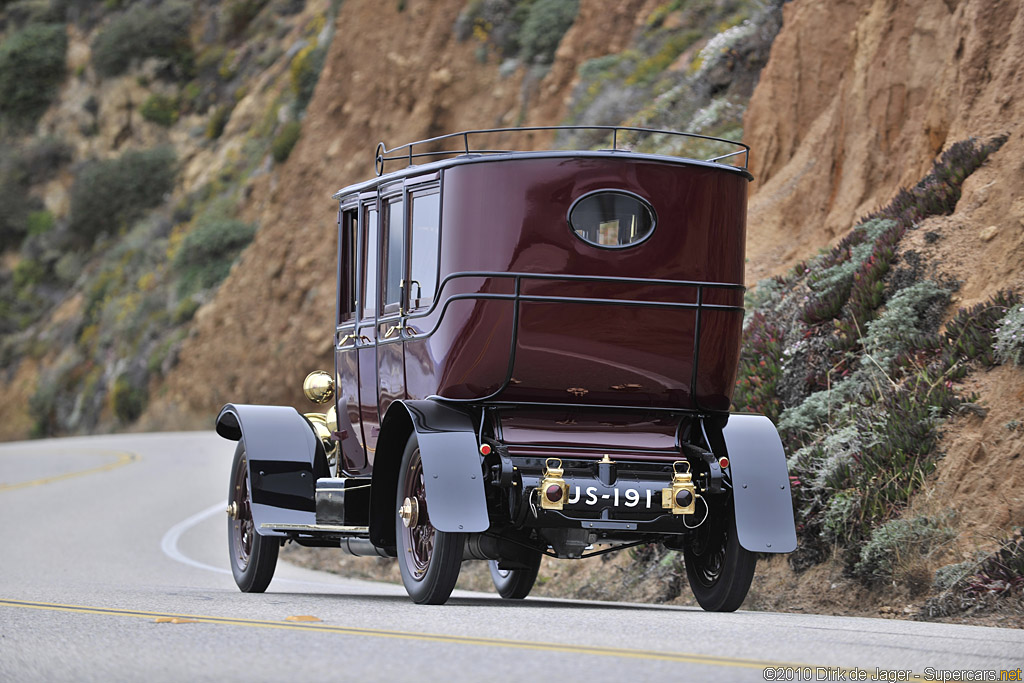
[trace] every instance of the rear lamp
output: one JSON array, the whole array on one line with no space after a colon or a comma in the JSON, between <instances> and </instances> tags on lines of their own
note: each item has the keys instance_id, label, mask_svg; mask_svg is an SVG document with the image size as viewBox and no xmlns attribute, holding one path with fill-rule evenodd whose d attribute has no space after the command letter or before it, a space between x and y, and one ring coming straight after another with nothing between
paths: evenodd
<instances>
[{"instance_id":1,"label":"rear lamp","mask_svg":"<svg viewBox=\"0 0 1024 683\"><path fill-rule=\"evenodd\" d=\"M548 500L555 503L561 500L563 496L563 487L556 484L551 484L545 490L545 494Z\"/></svg>"}]
</instances>

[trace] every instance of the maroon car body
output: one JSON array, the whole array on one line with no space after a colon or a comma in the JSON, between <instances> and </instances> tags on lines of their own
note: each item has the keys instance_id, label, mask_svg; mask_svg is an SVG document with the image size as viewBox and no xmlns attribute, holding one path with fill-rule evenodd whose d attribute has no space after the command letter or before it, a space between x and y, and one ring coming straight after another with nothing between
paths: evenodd
<instances>
[{"instance_id":1,"label":"maroon car body","mask_svg":"<svg viewBox=\"0 0 1024 683\"><path fill-rule=\"evenodd\" d=\"M277 485L251 480L230 524L237 545L279 538L399 557L407 587L418 602L444 602L462 559L488 559L501 595L520 598L530 590L541 553L577 558L594 542L615 547L659 540L684 552L697 599L708 609L736 609L747 591L757 552L788 552L795 544L784 456L775 428L762 416L728 416L741 337L747 184L744 146L701 137L733 149L708 161L623 150L617 142L628 133L700 137L609 127L610 150L513 152L472 145L475 136L513 133L507 130L460 133L388 150L378 146L377 178L339 191L336 362L334 375L307 380L307 396L335 403L327 415L306 414L317 440L306 464L282 466ZM228 405L219 417L219 429L257 459L245 435L246 407ZM311 503L267 503L275 486ZM240 531L239 508L253 519L248 537ZM347 501L331 517L328 490ZM306 467L314 488L299 486L298 470ZM385 166L401 159L406 167L384 174Z\"/></svg>"}]
</instances>

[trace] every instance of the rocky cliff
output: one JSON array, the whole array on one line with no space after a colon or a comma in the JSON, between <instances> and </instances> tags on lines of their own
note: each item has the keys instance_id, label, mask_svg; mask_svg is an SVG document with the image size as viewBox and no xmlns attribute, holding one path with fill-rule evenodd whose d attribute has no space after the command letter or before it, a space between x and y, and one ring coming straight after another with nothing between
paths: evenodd
<instances>
[{"instance_id":1,"label":"rocky cliff","mask_svg":"<svg viewBox=\"0 0 1024 683\"><path fill-rule=\"evenodd\" d=\"M1024 151L1024 96L1021 66L1024 55L1024 8L1012 0L953 0L796 2L784 6L784 29L778 36L745 120L745 139L753 148L751 168L756 180L751 202L748 281L754 282L811 255L849 227L853 220L883 206L899 188L916 184L940 152L958 140L1009 134L1008 142L983 171L969 182L952 220L971 234L948 264L964 282L961 295L965 301L978 301L1000 287L1021 285L1024 207L1021 158ZM999 230L990 240L982 240L977 234L992 224Z\"/></svg>"}]
</instances>

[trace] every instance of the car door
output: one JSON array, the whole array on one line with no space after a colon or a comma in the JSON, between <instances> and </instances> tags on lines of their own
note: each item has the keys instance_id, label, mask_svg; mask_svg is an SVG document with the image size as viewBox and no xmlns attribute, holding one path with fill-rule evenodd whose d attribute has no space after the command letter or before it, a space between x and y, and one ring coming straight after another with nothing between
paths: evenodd
<instances>
[{"instance_id":1,"label":"car door","mask_svg":"<svg viewBox=\"0 0 1024 683\"><path fill-rule=\"evenodd\" d=\"M439 281L440 219L440 187L436 174L410 183L407 189L406 210L407 223L406 236L407 285L404 293L407 316L404 321L406 386L408 398L421 399L435 393L437 385L436 369L437 365L431 349L432 340L429 334L437 319L436 315L427 315L436 297Z\"/></svg>"},{"instance_id":2,"label":"car door","mask_svg":"<svg viewBox=\"0 0 1024 683\"><path fill-rule=\"evenodd\" d=\"M379 213L376 194L366 197L361 197L360 206L359 243L360 263L359 275L355 347L358 359L359 394L359 414L365 454L364 468L369 469L372 465L380 428L380 416L378 404L377 349L377 319L379 303L380 262Z\"/></svg>"},{"instance_id":3,"label":"car door","mask_svg":"<svg viewBox=\"0 0 1024 683\"><path fill-rule=\"evenodd\" d=\"M339 232L338 243L337 314L335 342L335 369L337 390L336 407L338 419L338 437L340 442L342 459L341 468L345 473L354 474L363 471L367 465L361 428L359 382L359 370L356 327L357 321L357 290L359 263L357 258L359 208L356 197L350 201L342 200L338 225Z\"/></svg>"},{"instance_id":4,"label":"car door","mask_svg":"<svg viewBox=\"0 0 1024 683\"><path fill-rule=\"evenodd\" d=\"M380 235L382 260L381 265L380 307L377 324L377 363L379 415L383 416L394 401L404 399L406 394L403 333L405 275L405 190L400 186L382 190L380 202Z\"/></svg>"}]
</instances>

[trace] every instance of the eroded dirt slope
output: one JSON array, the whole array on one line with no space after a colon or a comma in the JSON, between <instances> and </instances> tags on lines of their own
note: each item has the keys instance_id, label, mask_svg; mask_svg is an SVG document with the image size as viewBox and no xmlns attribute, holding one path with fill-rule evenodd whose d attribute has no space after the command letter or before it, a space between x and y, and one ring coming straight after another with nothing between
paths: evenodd
<instances>
[{"instance_id":1,"label":"eroded dirt slope","mask_svg":"<svg viewBox=\"0 0 1024 683\"><path fill-rule=\"evenodd\" d=\"M960 139L1008 136L1003 147L966 181L954 214L930 218L906 234L899 251L901 260L913 252L932 279L960 283L950 311L984 301L1000 290L1024 288L1024 4L1005 0L912 0L897 3L869 0L826 3L796 0L784 7L784 23L745 118L746 140L753 148L752 170L757 178L749 208L747 283L782 272L845 234L857 219L885 205L900 187L915 185L938 154ZM1024 446L1018 426L1024 415L1021 399L1021 368L1010 366L971 375L962 388L977 393L981 409L951 419L945 424L937 473L911 503L910 513L951 514L958 536L951 544L921 562L921 577L866 600L860 586L846 578L839 557L797 577L782 563L773 563L770 581L777 591L765 591L761 607L915 615L929 590L933 570L946 563L972 560L1024 522L1024 496L1018 486L1024 475ZM1008 616L1008 625L1020 625L1020 615Z\"/></svg>"},{"instance_id":2,"label":"eroded dirt slope","mask_svg":"<svg viewBox=\"0 0 1024 683\"><path fill-rule=\"evenodd\" d=\"M1014 0L911 0L895 3L884 0L841 0L829 3L797 0L784 6L784 22L745 119L746 139L753 149L751 169L756 178L749 210L748 283L777 272L810 255L850 227L853 220L884 205L900 187L915 184L942 150L960 139L1010 134L1008 142L968 184L953 220L973 230L995 225L999 231L991 241L973 240L965 243L955 268L964 281L963 298L974 302L1019 280L1024 251L1024 139L1024 7Z\"/></svg>"}]
</instances>

